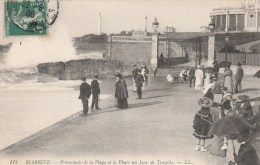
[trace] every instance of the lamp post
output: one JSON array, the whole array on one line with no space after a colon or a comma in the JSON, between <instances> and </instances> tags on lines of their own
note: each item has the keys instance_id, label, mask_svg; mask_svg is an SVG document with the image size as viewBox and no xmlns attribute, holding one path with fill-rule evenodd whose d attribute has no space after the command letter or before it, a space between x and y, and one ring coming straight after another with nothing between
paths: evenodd
<instances>
[{"instance_id":1,"label":"lamp post","mask_svg":"<svg viewBox=\"0 0 260 165\"><path fill-rule=\"evenodd\" d=\"M151 68L154 72L154 76L156 73L156 71L158 67L158 51L159 45L158 47L159 43L159 34L158 32L159 24L156 17L155 19L154 17L154 23L153 21L152 25L154 32L152 34L152 44L151 59Z\"/></svg>"},{"instance_id":2,"label":"lamp post","mask_svg":"<svg viewBox=\"0 0 260 165\"><path fill-rule=\"evenodd\" d=\"M225 36L225 71L227 68L227 55L228 49L229 37L228 32Z\"/></svg>"},{"instance_id":3,"label":"lamp post","mask_svg":"<svg viewBox=\"0 0 260 165\"><path fill-rule=\"evenodd\" d=\"M209 32L211 33L215 31L215 25L214 20L212 14L211 17L211 22L209 24Z\"/></svg>"},{"instance_id":4,"label":"lamp post","mask_svg":"<svg viewBox=\"0 0 260 165\"><path fill-rule=\"evenodd\" d=\"M154 21L152 24L153 28L155 33L158 33L159 23L158 21L157 23L157 18L155 16Z\"/></svg>"}]
</instances>

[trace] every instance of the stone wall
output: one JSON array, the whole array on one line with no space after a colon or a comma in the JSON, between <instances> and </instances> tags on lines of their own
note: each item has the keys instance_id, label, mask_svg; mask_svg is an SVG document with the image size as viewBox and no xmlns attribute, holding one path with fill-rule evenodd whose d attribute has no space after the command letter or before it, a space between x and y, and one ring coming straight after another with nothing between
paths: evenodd
<instances>
[{"instance_id":1,"label":"stone wall","mask_svg":"<svg viewBox=\"0 0 260 165\"><path fill-rule=\"evenodd\" d=\"M126 65L130 65L137 64L140 66L147 65L145 66L150 66L151 53L152 47L151 42L113 42L111 48L111 59L114 60L124 61L125 66ZM108 53L107 58L110 58Z\"/></svg>"},{"instance_id":2,"label":"stone wall","mask_svg":"<svg viewBox=\"0 0 260 165\"><path fill-rule=\"evenodd\" d=\"M104 78L110 77L114 77L115 73L118 72L125 72L127 67L122 67L124 66L123 62L117 61L100 60L88 59L83 59L81 60L73 60L66 62L65 62L43 63L38 65L37 68L38 68L38 72L41 73L47 74L60 79L61 80L74 80L79 79L83 77L92 78L94 74L99 74L99 77Z\"/></svg>"}]
</instances>

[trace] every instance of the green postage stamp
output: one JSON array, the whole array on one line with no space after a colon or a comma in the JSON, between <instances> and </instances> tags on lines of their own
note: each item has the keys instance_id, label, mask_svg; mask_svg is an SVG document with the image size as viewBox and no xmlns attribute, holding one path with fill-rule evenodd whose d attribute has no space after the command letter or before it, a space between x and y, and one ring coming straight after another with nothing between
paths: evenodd
<instances>
[{"instance_id":1,"label":"green postage stamp","mask_svg":"<svg viewBox=\"0 0 260 165\"><path fill-rule=\"evenodd\" d=\"M43 0L23 0L25 1L17 0L9 0L5 1L5 8L4 12L5 16L5 35L7 36L11 36L32 35L47 35L47 28L48 24L46 20L47 14L47 5L45 1Z\"/></svg>"}]
</instances>

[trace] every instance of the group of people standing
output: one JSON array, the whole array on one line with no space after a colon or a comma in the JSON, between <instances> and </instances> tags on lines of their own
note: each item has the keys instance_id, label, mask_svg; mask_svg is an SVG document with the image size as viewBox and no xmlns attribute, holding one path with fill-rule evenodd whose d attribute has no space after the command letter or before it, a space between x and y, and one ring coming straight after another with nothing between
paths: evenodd
<instances>
[{"instance_id":1,"label":"group of people standing","mask_svg":"<svg viewBox=\"0 0 260 165\"><path fill-rule=\"evenodd\" d=\"M102 110L99 108L98 101L99 101L100 89L98 79L98 75L96 74L95 73L94 78L92 81L90 86L86 81L86 79L85 77L81 78L82 84L80 86L80 92L79 99L81 99L83 106L83 113L80 115L85 116L87 116L89 108L88 103L89 105L89 101L88 101L92 93L92 99L91 110L93 111L95 106L95 110Z\"/></svg>"},{"instance_id":2,"label":"group of people standing","mask_svg":"<svg viewBox=\"0 0 260 165\"><path fill-rule=\"evenodd\" d=\"M93 112L94 108L97 110L101 110L98 104L99 100L100 90L98 79L98 75L96 74L95 74L90 86L86 81L86 78L84 77L81 79L82 83L80 86L80 94L79 99L81 99L83 106L83 111L82 115L86 116L88 113L89 108L88 103L88 101L92 93L92 101L91 108ZM123 78L122 74L118 73L114 76L116 77L115 90L115 97L117 100L117 104L116 106L121 109L125 109L128 108L128 102L127 100L129 96L126 82ZM137 92L137 99L142 99L142 87L148 85L148 79L149 71L146 66L139 68L135 64L132 73L134 85L134 92Z\"/></svg>"},{"instance_id":3,"label":"group of people standing","mask_svg":"<svg viewBox=\"0 0 260 165\"><path fill-rule=\"evenodd\" d=\"M250 97L246 95L242 95L238 96L238 99L234 99L232 94L226 87L222 87L221 90L222 94L222 98L220 102L218 102L211 97L205 96L199 99L198 103L201 108L195 115L193 124L194 132L193 134L198 140L195 150L204 152L208 150L205 146L205 140L208 139L213 138L213 136L208 134L213 124L221 119L232 117L235 118L242 118L250 125L252 129L244 130L238 135L235 137L233 135L229 135L220 137L214 136L214 138L211 142L210 148L210 152L212 155L224 157L226 156L227 162L233 163L237 163L239 165L258 165L258 158L255 150L252 146L250 142L252 137L253 132L258 129L259 121L259 114L254 114L252 107L250 103ZM240 147L238 150L239 144L241 143ZM236 145L236 153L234 149ZM235 138L237 141L234 141Z\"/></svg>"}]
</instances>

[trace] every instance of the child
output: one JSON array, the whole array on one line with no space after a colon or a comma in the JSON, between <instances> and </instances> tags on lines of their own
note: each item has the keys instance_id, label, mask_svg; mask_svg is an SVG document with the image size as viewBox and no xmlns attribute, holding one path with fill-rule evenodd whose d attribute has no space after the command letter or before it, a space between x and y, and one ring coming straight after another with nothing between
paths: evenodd
<instances>
[{"instance_id":1,"label":"child","mask_svg":"<svg viewBox=\"0 0 260 165\"><path fill-rule=\"evenodd\" d=\"M204 147L206 138L207 139L208 139L213 137L208 137L207 135L210 128L213 123L212 115L211 115L210 111L210 107L211 107L213 103L211 99L205 97L198 99L198 103L201 107L201 111L200 109L196 114L194 118L193 127L195 129L193 135L197 138L198 138L197 146L196 146L195 150L200 151L204 152L208 150Z\"/></svg>"}]
</instances>

